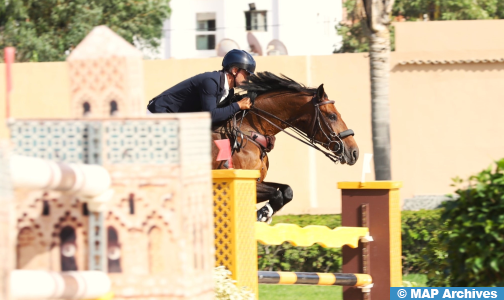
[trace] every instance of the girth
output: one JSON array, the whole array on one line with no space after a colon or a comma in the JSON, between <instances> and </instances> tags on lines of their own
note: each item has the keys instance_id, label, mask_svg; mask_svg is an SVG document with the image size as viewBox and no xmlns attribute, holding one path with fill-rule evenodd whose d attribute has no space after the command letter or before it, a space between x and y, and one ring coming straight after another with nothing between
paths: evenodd
<instances>
[{"instance_id":1,"label":"girth","mask_svg":"<svg viewBox=\"0 0 504 300\"><path fill-rule=\"evenodd\" d=\"M263 147L266 152L270 152L274 148L275 140L276 140L275 136L271 136L263 135L259 133L250 130L250 134L249 138L253 141L257 143L262 147Z\"/></svg>"}]
</instances>

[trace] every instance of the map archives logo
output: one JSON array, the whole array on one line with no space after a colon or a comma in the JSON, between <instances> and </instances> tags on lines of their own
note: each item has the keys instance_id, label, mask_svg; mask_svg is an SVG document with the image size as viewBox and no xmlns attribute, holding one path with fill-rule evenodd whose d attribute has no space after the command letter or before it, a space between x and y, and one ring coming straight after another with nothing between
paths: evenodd
<instances>
[{"instance_id":1,"label":"map archives logo","mask_svg":"<svg viewBox=\"0 0 504 300\"><path fill-rule=\"evenodd\" d=\"M417 299L500 299L504 300L504 287L487 288L487 287L472 288L468 287L438 288L425 288L415 287L411 288L407 287L392 287L390 290L390 300Z\"/></svg>"}]
</instances>

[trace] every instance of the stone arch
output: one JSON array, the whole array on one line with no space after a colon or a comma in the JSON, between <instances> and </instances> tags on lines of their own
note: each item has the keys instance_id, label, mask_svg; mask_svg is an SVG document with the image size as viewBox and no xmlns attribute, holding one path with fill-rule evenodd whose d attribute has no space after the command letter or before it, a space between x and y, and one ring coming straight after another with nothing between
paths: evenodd
<instances>
[{"instance_id":1,"label":"stone arch","mask_svg":"<svg viewBox=\"0 0 504 300\"><path fill-rule=\"evenodd\" d=\"M143 232L145 232L148 237L149 255L149 271L153 274L158 274L158 272L164 272L164 275L171 276L165 272L166 266L173 266L177 265L177 244L174 238L175 235L172 227L164 217L155 210L153 210L146 218L143 224ZM157 264L157 269L151 267L152 263ZM156 249L161 250L161 256L156 251ZM156 243L152 243L153 239L157 241Z\"/></svg>"},{"instance_id":2,"label":"stone arch","mask_svg":"<svg viewBox=\"0 0 504 300\"><path fill-rule=\"evenodd\" d=\"M106 222L107 226L114 226L116 229L120 227L121 229L119 230L125 229L129 229L133 227L132 221L127 218L126 214L121 211L114 211L110 210L112 211L108 211L105 222Z\"/></svg>"},{"instance_id":3,"label":"stone arch","mask_svg":"<svg viewBox=\"0 0 504 300\"><path fill-rule=\"evenodd\" d=\"M35 231L30 227L23 227L18 233L17 239L16 250L16 269L30 269L33 260L39 253L39 248L35 241L37 240Z\"/></svg>"},{"instance_id":4,"label":"stone arch","mask_svg":"<svg viewBox=\"0 0 504 300\"><path fill-rule=\"evenodd\" d=\"M159 214L157 210L151 209L150 212L145 215L143 225L142 223L143 230L147 235L153 227L157 227L159 228L164 232L168 232L171 236L173 233L168 222L163 215Z\"/></svg>"},{"instance_id":5,"label":"stone arch","mask_svg":"<svg viewBox=\"0 0 504 300\"><path fill-rule=\"evenodd\" d=\"M107 249L108 271L110 273L122 273L121 262L121 245L119 241L119 236L117 230L112 226L107 226Z\"/></svg>"},{"instance_id":6,"label":"stone arch","mask_svg":"<svg viewBox=\"0 0 504 300\"><path fill-rule=\"evenodd\" d=\"M151 275L163 273L165 269L165 255L167 255L164 250L163 243L164 239L163 236L163 232L158 226L154 226L150 228L148 234L149 240L148 249L149 271Z\"/></svg>"}]
</instances>

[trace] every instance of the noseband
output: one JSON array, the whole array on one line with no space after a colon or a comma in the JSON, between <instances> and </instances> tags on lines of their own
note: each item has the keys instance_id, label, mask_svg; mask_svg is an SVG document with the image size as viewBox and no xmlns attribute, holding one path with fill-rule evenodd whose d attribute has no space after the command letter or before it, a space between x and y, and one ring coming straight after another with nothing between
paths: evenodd
<instances>
[{"instance_id":1,"label":"noseband","mask_svg":"<svg viewBox=\"0 0 504 300\"><path fill-rule=\"evenodd\" d=\"M316 94L312 97L311 101L313 104L315 109L315 113L314 117L312 121L310 139L311 144L318 144L330 151L335 155L339 157L343 156L345 144L343 143L342 139L348 136L354 136L354 133L352 129L348 129L338 134L334 132L332 128L329 123L320 110L320 106L328 104L334 104L336 101L331 100L320 102L319 103ZM324 135L328 142L324 143L315 139L316 134L320 131ZM322 124L321 119L324 125L328 131L327 133ZM332 144L336 144L337 148L331 147Z\"/></svg>"},{"instance_id":2,"label":"noseband","mask_svg":"<svg viewBox=\"0 0 504 300\"><path fill-rule=\"evenodd\" d=\"M320 106L328 104L333 104L336 102L331 100L328 101L318 102L318 98L315 93L310 102L314 104L315 113L311 124L311 128L310 132L304 132L290 123L281 119L270 113L253 106L249 111L259 117L286 134L321 152L334 162L340 162L343 158L345 146L342 139L349 136L354 136L353 130L348 129L338 134L333 131L332 128L320 110ZM288 132L283 128L277 125L261 114L263 114L273 118L285 125L286 125L296 132L301 138L298 137ZM315 137L319 130L326 138L328 142L325 143L316 139ZM336 144L337 146L335 150L330 148L332 144ZM325 148L325 149L318 148L319 145ZM326 129L321 125L324 124Z\"/></svg>"}]
</instances>

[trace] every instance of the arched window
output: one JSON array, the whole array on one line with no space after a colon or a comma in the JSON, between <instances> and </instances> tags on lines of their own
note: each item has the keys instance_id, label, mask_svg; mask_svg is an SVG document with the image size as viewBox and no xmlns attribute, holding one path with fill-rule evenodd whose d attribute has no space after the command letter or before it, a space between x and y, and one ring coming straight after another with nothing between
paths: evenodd
<instances>
[{"instance_id":1,"label":"arched window","mask_svg":"<svg viewBox=\"0 0 504 300\"><path fill-rule=\"evenodd\" d=\"M86 116L90 114L91 112L91 107L89 103L88 102L84 102L83 105L83 116Z\"/></svg>"},{"instance_id":2,"label":"arched window","mask_svg":"<svg viewBox=\"0 0 504 300\"><path fill-rule=\"evenodd\" d=\"M118 106L116 101L114 100L113 99L110 103L110 116L114 116L117 115L118 111Z\"/></svg>"},{"instance_id":3,"label":"arched window","mask_svg":"<svg viewBox=\"0 0 504 300\"><path fill-rule=\"evenodd\" d=\"M121 252L119 240L117 232L115 228L108 226L107 247L108 269L108 273L122 273L120 257L121 259Z\"/></svg>"},{"instance_id":4,"label":"arched window","mask_svg":"<svg viewBox=\"0 0 504 300\"><path fill-rule=\"evenodd\" d=\"M61 268L62 271L73 271L77 270L76 259L75 257L77 248L76 245L76 236L74 228L70 227L71 226L66 226L61 230L60 235L60 246Z\"/></svg>"},{"instance_id":5,"label":"arched window","mask_svg":"<svg viewBox=\"0 0 504 300\"><path fill-rule=\"evenodd\" d=\"M149 247L148 251L149 259L149 268L150 274L158 274L163 272L165 268L164 258L166 254L163 250L163 243L165 239L163 238L163 234L160 228L156 227L152 227L149 233Z\"/></svg>"}]
</instances>

